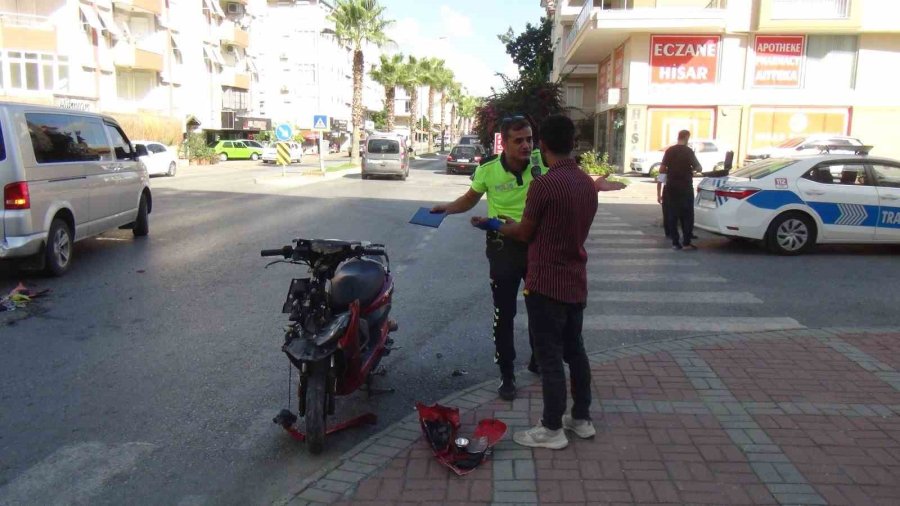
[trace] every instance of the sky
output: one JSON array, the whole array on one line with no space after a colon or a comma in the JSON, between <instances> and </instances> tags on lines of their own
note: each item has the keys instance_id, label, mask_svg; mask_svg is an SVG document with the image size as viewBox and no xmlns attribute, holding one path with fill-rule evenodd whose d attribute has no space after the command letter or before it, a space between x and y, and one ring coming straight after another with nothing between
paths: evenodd
<instances>
[{"instance_id":1,"label":"sky","mask_svg":"<svg viewBox=\"0 0 900 506\"><path fill-rule=\"evenodd\" d=\"M497 35L504 33L511 27L515 34L520 34L528 22L536 26L544 13L539 0L457 0L450 2L439 0L379 0L386 9L384 17L395 21L387 34L397 43L399 52L420 57L436 57L445 60L446 66L454 72L456 81L463 85L469 95L486 96L491 93L491 87L502 89L502 80L494 74L500 72L512 77L517 76L517 68L505 51L505 46L497 39Z\"/></svg>"}]
</instances>

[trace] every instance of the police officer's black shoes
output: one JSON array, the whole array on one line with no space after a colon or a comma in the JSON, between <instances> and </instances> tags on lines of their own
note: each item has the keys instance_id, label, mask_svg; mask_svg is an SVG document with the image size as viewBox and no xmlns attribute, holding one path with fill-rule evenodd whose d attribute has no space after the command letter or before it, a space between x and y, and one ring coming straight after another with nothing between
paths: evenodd
<instances>
[{"instance_id":1,"label":"police officer's black shoes","mask_svg":"<svg viewBox=\"0 0 900 506\"><path fill-rule=\"evenodd\" d=\"M516 387L515 377L512 375L503 375L501 378L501 382L498 391L500 398L504 400L511 401L515 399L517 390Z\"/></svg>"},{"instance_id":2,"label":"police officer's black shoes","mask_svg":"<svg viewBox=\"0 0 900 506\"><path fill-rule=\"evenodd\" d=\"M536 361L534 356L532 354L532 356L527 367L527 370L532 373L538 375L540 375L540 369Z\"/></svg>"}]
</instances>

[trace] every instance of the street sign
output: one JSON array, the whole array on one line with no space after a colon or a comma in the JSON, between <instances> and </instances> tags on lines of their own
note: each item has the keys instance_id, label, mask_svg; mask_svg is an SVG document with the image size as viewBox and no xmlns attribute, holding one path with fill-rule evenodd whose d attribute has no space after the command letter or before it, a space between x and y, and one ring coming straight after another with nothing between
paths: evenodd
<instances>
[{"instance_id":1,"label":"street sign","mask_svg":"<svg viewBox=\"0 0 900 506\"><path fill-rule=\"evenodd\" d=\"M498 154L502 153L503 149L501 142L502 140L502 136L500 132L495 132L494 137L493 154Z\"/></svg>"},{"instance_id":2,"label":"street sign","mask_svg":"<svg viewBox=\"0 0 900 506\"><path fill-rule=\"evenodd\" d=\"M314 115L313 120L313 130L326 131L330 130L329 124L329 120L328 116L324 115Z\"/></svg>"},{"instance_id":3,"label":"street sign","mask_svg":"<svg viewBox=\"0 0 900 506\"><path fill-rule=\"evenodd\" d=\"M364 120L364 129L368 131L371 131L375 129L375 124L373 120Z\"/></svg>"},{"instance_id":4,"label":"street sign","mask_svg":"<svg viewBox=\"0 0 900 506\"><path fill-rule=\"evenodd\" d=\"M293 136L293 130L290 124L281 124L276 127L275 134L276 138L281 141L287 141L292 140Z\"/></svg>"},{"instance_id":5,"label":"street sign","mask_svg":"<svg viewBox=\"0 0 900 506\"><path fill-rule=\"evenodd\" d=\"M332 127L333 125L334 130L339 131L346 132L348 124L347 120L334 119L332 122Z\"/></svg>"},{"instance_id":6,"label":"street sign","mask_svg":"<svg viewBox=\"0 0 900 506\"><path fill-rule=\"evenodd\" d=\"M285 142L276 142L276 147L277 163L280 165L290 165L290 152L289 145Z\"/></svg>"}]
</instances>

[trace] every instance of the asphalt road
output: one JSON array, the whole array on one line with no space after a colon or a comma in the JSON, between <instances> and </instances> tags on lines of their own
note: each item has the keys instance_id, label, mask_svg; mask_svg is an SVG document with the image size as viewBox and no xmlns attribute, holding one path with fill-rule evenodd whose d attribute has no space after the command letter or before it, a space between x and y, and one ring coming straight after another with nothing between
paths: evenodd
<instances>
[{"instance_id":1,"label":"asphalt road","mask_svg":"<svg viewBox=\"0 0 900 506\"><path fill-rule=\"evenodd\" d=\"M450 216L438 230L408 225L407 221L418 207L454 198L467 190L468 177L444 175L442 158L417 160L407 181L361 180L356 173L295 188L253 183L275 169L242 162L181 170L174 179L153 178L154 207L149 238L134 241L129 231L116 231L77 244L73 269L63 278L46 278L0 266L0 292L5 293L19 281L52 292L22 311L0 314L0 503L174 504L266 504L287 497L306 478L361 440L409 413L417 400L428 402L496 376L489 335L491 308L482 235L467 224L467 216ZM757 247L700 234L700 252L671 252L662 239L657 205L603 204L589 243L591 296L584 333L590 351L629 343L725 329L897 325L898 247L823 246L811 254L793 258L770 256ZM266 269L258 250L285 245L298 236L369 240L387 244L397 281L393 317L399 322L398 349L383 362L389 371L379 384L397 392L369 399L360 393L338 403L339 417L375 409L381 423L329 437L325 454L313 458L270 421L289 401L288 363L279 350L286 317L279 312L291 278L302 274L295 266L277 265ZM527 356L527 343L521 331L520 356ZM485 213L484 202L473 213Z\"/></svg>"}]
</instances>

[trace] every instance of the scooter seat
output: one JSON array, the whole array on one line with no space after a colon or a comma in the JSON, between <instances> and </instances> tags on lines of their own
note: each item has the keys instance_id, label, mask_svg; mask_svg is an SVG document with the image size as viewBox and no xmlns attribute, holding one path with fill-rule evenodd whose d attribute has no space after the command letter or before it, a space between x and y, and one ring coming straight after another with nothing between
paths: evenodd
<instances>
[{"instance_id":1,"label":"scooter seat","mask_svg":"<svg viewBox=\"0 0 900 506\"><path fill-rule=\"evenodd\" d=\"M385 270L382 264L374 260L361 258L346 261L337 268L334 276L331 281L330 292L331 307L335 311L345 310L353 301L358 299L363 309L375 301L383 286L386 278Z\"/></svg>"}]
</instances>

